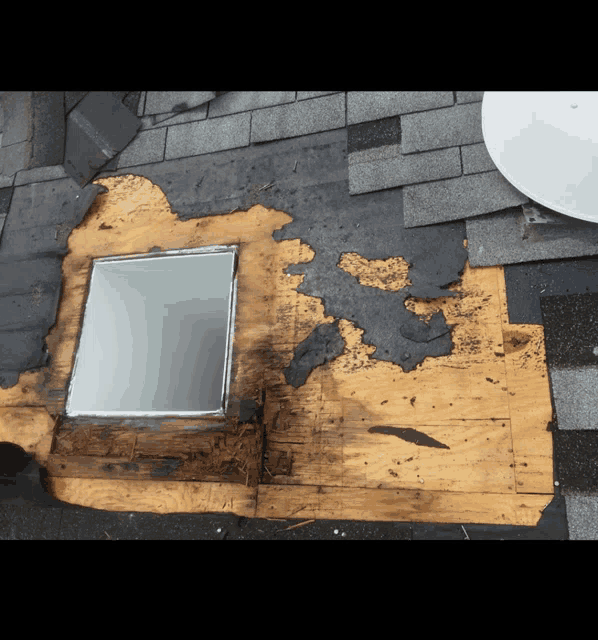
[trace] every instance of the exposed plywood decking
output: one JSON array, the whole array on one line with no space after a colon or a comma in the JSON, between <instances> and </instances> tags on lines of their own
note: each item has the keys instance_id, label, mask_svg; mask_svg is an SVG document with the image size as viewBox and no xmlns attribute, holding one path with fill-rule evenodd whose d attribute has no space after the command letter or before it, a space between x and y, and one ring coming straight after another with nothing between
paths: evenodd
<instances>
[{"instance_id":1,"label":"exposed plywood decking","mask_svg":"<svg viewBox=\"0 0 598 640\"><path fill-rule=\"evenodd\" d=\"M181 221L173 214L161 189L137 175L98 180L109 192L99 196L83 222L69 237L69 252L63 263L63 293L57 321L47 340L52 359L47 370L23 374L15 388L0 391L0 407L38 408L41 433L46 433L49 415L64 410L64 395L74 359L92 258L146 252L157 245L163 250L222 244L240 245L231 396L256 399L265 390L264 424L267 462L259 486L247 486L242 482L191 482L178 470L173 479L152 476L151 464L140 465L138 479L108 479L93 449L75 451L89 458L55 472L53 486L57 499L103 509L152 511L156 513L226 511L248 516L337 518L435 522L473 522L535 525L553 494L552 438L546 427L552 413L541 325L509 325L502 267L466 268L461 281L449 287L459 295L430 301L407 299L406 306L423 317L441 309L452 328L453 351L448 356L428 358L408 374L395 364L370 358L376 348L363 343L361 330L343 318L338 325L346 344L343 355L313 371L304 385L296 389L287 385L282 371L292 359L295 348L318 324L336 321L325 316L322 301L295 291L304 276L285 275L287 265L311 260L315 253L298 239L275 243L271 233L291 221L290 215L256 205L248 211ZM385 261L368 261L353 253L339 257L339 266L359 279L361 284L394 290L408 285L408 265L398 256ZM393 425L427 435L449 448L425 447L369 428ZM6 427L0 415L0 437L21 444L17 430ZM292 460L286 471L271 472L269 460ZM132 445L131 432L119 435L125 451ZM145 436L148 461L157 455ZM164 449L177 449L174 438Z\"/></svg>"}]
</instances>

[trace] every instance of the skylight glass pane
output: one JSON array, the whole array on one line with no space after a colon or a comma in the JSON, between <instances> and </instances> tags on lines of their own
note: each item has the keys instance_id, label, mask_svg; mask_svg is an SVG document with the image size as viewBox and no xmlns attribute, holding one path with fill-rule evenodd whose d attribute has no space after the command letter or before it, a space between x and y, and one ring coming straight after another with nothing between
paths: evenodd
<instances>
[{"instance_id":1,"label":"skylight glass pane","mask_svg":"<svg viewBox=\"0 0 598 640\"><path fill-rule=\"evenodd\" d=\"M123 260L96 261L93 268L84 321L71 384L67 411L69 415L216 413L223 411L231 318L235 253L229 250L210 253L189 253Z\"/></svg>"}]
</instances>

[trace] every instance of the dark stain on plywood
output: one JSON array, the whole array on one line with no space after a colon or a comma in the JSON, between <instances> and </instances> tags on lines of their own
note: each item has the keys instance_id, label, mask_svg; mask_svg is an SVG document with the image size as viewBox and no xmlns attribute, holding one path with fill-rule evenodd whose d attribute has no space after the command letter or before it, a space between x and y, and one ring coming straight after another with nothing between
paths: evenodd
<instances>
[{"instance_id":1,"label":"dark stain on plywood","mask_svg":"<svg viewBox=\"0 0 598 640\"><path fill-rule=\"evenodd\" d=\"M437 448L450 449L448 446L423 433L411 428L405 428L389 426L375 426L368 429L368 432L373 433L379 433L389 435L393 435L408 442L421 446Z\"/></svg>"}]
</instances>

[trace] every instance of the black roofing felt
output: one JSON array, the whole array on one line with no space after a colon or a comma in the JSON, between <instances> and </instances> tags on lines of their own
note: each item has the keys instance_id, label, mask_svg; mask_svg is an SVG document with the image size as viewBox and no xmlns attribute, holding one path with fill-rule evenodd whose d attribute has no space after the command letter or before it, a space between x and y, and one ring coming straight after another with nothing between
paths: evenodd
<instances>
[{"instance_id":1,"label":"black roofing felt","mask_svg":"<svg viewBox=\"0 0 598 640\"><path fill-rule=\"evenodd\" d=\"M365 330L363 341L378 347L372 358L394 362L409 371L426 357L449 354L452 347L450 331L440 312L427 325L404 306L407 296L427 298L456 295L443 287L459 280L467 257L464 222L458 222L405 230L402 216L402 191L397 189L354 196L349 195L347 173L347 133L344 129L301 138L133 168L116 172L143 175L163 189L174 212L184 219L227 213L236 208L247 209L256 203L288 213L294 220L272 235L275 240L299 238L315 250L314 261L301 265L291 265L286 271L292 274L305 273L306 277L297 291L322 299L327 315L349 320ZM402 255L410 265L409 275L412 285L398 292L386 291L361 285L357 279L337 266L344 252L355 252L369 260L380 260ZM270 189L257 191L256 186L274 183Z\"/></svg>"}]
</instances>

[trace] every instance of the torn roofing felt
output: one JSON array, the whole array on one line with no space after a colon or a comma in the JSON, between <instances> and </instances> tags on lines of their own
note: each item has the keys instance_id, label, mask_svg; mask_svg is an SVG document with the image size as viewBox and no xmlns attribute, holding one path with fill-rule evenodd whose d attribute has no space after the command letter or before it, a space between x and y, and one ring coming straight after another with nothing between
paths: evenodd
<instances>
[{"instance_id":1,"label":"torn roofing felt","mask_svg":"<svg viewBox=\"0 0 598 640\"><path fill-rule=\"evenodd\" d=\"M468 254L463 245L466 230L463 223L443 224L425 228L405 229L402 223L402 190L391 190L349 197L346 181L313 187L317 201L305 207L284 209L293 216L294 221L272 234L275 240L299 238L317 253L312 262L288 266L287 274L305 274L304 280L296 291L322 299L326 315L348 320L364 330L363 342L377 347L371 358L394 362L407 371L414 369L425 357L448 355L452 347L450 330L441 311L434 314L428 324L405 307L407 297L432 298L457 295L444 287L459 280ZM338 268L341 255L352 251L369 260L381 260L400 255L410 264L408 276L412 284L398 291L388 291L359 284L357 278ZM305 347L300 345L295 357L306 358L298 353ZM320 349L319 341L314 338L315 350Z\"/></svg>"},{"instance_id":2,"label":"torn roofing felt","mask_svg":"<svg viewBox=\"0 0 598 640\"><path fill-rule=\"evenodd\" d=\"M395 362L407 371L412 370L427 357L448 355L452 347L450 330L441 311L427 324L404 306L407 297L432 298L457 295L445 287L460 280L468 254L464 247L465 225L463 220L405 230L403 218L403 194L400 188L351 196L348 187L347 170L347 129L339 130L195 157L161 162L123 171L146 177L163 190L174 212L183 220L228 213L236 209L246 210L256 204L287 213L293 221L273 233L273 240L300 239L316 252L312 262L289 266L286 273L306 275L297 291L321 299L327 315L348 320L364 330L363 341L378 348L371 358ZM355 252L367 260L382 260L400 255L410 264L408 278L411 284L397 292L361 285L357 278L339 268L343 253ZM268 189L256 190L256 185L271 185Z\"/></svg>"}]
</instances>

